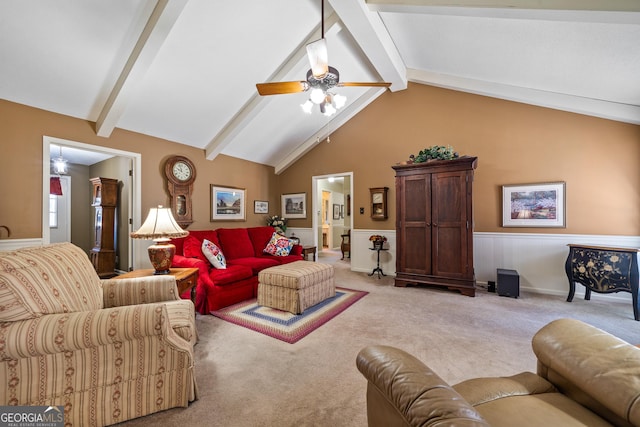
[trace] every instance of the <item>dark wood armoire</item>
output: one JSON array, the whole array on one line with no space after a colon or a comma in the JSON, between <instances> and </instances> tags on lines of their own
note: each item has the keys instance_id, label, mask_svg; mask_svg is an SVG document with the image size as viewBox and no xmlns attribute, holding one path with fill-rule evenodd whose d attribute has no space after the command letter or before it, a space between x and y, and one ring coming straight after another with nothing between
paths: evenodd
<instances>
[{"instance_id":1,"label":"dark wood armoire","mask_svg":"<svg viewBox=\"0 0 640 427\"><path fill-rule=\"evenodd\" d=\"M466 156L450 160L439 160L422 163L392 166L396 173L396 227L397 235L396 272L395 285L403 287L409 285L436 285L459 291L464 295L475 296L475 277L473 263L473 227L472 190L474 170L477 166L477 157Z\"/></svg>"}]
</instances>

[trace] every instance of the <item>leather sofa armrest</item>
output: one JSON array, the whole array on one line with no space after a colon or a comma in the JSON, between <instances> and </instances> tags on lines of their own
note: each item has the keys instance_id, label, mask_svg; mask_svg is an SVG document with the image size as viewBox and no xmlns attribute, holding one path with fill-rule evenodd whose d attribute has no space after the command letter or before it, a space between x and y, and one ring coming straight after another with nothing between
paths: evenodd
<instances>
[{"instance_id":1,"label":"leather sofa armrest","mask_svg":"<svg viewBox=\"0 0 640 427\"><path fill-rule=\"evenodd\" d=\"M396 425L413 426L442 426L446 425L467 426L490 426L476 410L457 392L429 368L413 356L399 349L387 346L369 346L359 352L356 362L358 369L368 381L367 392L367 411L369 427Z\"/></svg>"},{"instance_id":2,"label":"leather sofa armrest","mask_svg":"<svg viewBox=\"0 0 640 427\"><path fill-rule=\"evenodd\" d=\"M533 350L538 359L538 374L554 384L559 391L617 425L629 425L640 426L640 349L602 330L575 319L558 319L545 326L537 332L532 341Z\"/></svg>"},{"instance_id":3,"label":"leather sofa armrest","mask_svg":"<svg viewBox=\"0 0 640 427\"><path fill-rule=\"evenodd\" d=\"M175 277L170 275L160 275L134 278L112 279L105 279L101 280L103 288L103 302L105 308L176 300L180 299L177 288Z\"/></svg>"},{"instance_id":4,"label":"leather sofa armrest","mask_svg":"<svg viewBox=\"0 0 640 427\"><path fill-rule=\"evenodd\" d=\"M476 378L464 381L452 387L470 404L474 407L487 402L503 398L514 396L530 395L544 393L557 392L556 388L550 383L541 377L530 372L523 372L516 375L508 377Z\"/></svg>"}]
</instances>

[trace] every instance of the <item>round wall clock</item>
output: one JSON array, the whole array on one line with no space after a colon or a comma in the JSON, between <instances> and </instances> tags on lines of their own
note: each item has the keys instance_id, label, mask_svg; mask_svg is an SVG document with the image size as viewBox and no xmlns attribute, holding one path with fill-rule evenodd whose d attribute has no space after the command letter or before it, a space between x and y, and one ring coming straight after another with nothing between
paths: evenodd
<instances>
[{"instance_id":1,"label":"round wall clock","mask_svg":"<svg viewBox=\"0 0 640 427\"><path fill-rule=\"evenodd\" d=\"M192 199L193 185L196 175L195 165L187 158L183 156L172 156L167 161L165 165L165 174L167 178L167 185L171 199L170 203L175 220L181 227L185 228L193 222L192 215Z\"/></svg>"},{"instance_id":2,"label":"round wall clock","mask_svg":"<svg viewBox=\"0 0 640 427\"><path fill-rule=\"evenodd\" d=\"M195 180L196 172L194 164L188 158L181 156L173 156L167 160L165 167L165 173L168 179L177 184L187 184L191 183Z\"/></svg>"}]
</instances>

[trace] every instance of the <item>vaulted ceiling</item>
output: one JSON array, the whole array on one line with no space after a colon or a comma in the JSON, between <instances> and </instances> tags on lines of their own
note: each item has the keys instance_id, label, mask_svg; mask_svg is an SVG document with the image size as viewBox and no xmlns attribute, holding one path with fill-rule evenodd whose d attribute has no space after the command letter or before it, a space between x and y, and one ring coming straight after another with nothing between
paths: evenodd
<instances>
[{"instance_id":1,"label":"vaulted ceiling","mask_svg":"<svg viewBox=\"0 0 640 427\"><path fill-rule=\"evenodd\" d=\"M304 80L309 67L304 45L321 37L321 0L240 0L236 1L178 0L7 0L0 2L0 98L95 122L97 135L108 137L116 127L146 134L203 149L208 160L223 154L273 166L279 173L384 92L406 90L408 81L448 88L636 124L640 124L640 2L636 0L463 0L325 0L325 29L330 65L340 70L341 81L390 81L391 88L343 87L335 91L347 97L347 105L328 118L315 109L309 116L300 109L309 92L262 97L257 94L255 83Z\"/></svg>"}]
</instances>

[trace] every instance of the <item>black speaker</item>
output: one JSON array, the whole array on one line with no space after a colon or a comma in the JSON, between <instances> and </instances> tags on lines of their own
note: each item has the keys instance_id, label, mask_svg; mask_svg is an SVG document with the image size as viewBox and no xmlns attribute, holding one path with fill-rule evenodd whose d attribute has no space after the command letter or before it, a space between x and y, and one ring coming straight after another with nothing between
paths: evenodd
<instances>
[{"instance_id":1,"label":"black speaker","mask_svg":"<svg viewBox=\"0 0 640 427\"><path fill-rule=\"evenodd\" d=\"M518 298L519 294L519 275L516 270L504 269L497 269L497 292L499 296L504 296Z\"/></svg>"}]
</instances>

